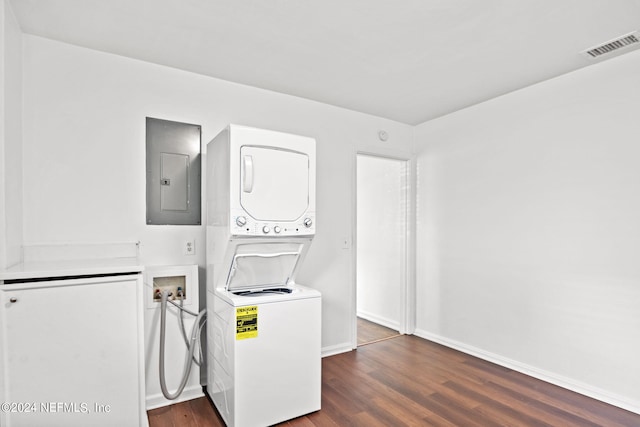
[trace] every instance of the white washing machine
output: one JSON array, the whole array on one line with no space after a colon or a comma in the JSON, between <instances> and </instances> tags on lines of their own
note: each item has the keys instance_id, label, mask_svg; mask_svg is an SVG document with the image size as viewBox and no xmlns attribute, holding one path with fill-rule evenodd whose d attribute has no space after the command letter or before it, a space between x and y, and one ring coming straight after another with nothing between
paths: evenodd
<instances>
[{"instance_id":1,"label":"white washing machine","mask_svg":"<svg viewBox=\"0 0 640 427\"><path fill-rule=\"evenodd\" d=\"M320 339L321 297L318 291L293 284L284 291L259 292L248 295L237 295L231 292L208 293L214 308L211 321L208 325L212 328L208 337L213 346L209 360L214 363L209 368L210 377L207 391L228 426L267 426L319 410L321 402L321 378Z\"/></svg>"},{"instance_id":2,"label":"white washing machine","mask_svg":"<svg viewBox=\"0 0 640 427\"><path fill-rule=\"evenodd\" d=\"M321 296L318 291L296 284L295 278L315 233L315 139L253 128L231 125L207 145L207 305L208 371L207 391L228 427L267 426L319 410L321 398Z\"/></svg>"}]
</instances>

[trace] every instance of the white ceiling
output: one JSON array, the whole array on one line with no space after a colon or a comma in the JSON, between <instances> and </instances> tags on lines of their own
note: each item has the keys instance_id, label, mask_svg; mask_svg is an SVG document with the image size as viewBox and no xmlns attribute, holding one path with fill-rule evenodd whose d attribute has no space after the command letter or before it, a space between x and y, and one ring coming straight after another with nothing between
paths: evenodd
<instances>
[{"instance_id":1,"label":"white ceiling","mask_svg":"<svg viewBox=\"0 0 640 427\"><path fill-rule=\"evenodd\" d=\"M302 97L411 124L416 124L538 82L594 63L579 52L640 28L640 0L239 0L9 0L24 32L253 86Z\"/></svg>"}]
</instances>

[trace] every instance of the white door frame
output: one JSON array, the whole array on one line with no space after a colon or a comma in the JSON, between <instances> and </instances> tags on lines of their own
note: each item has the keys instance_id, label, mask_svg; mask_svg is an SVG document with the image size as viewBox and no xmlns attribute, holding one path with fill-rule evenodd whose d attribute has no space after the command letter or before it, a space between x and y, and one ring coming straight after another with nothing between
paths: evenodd
<instances>
[{"instance_id":1,"label":"white door frame","mask_svg":"<svg viewBox=\"0 0 640 427\"><path fill-rule=\"evenodd\" d=\"M352 241L352 278L351 313L351 341L353 350L357 348L357 231L357 159L359 155L363 155L387 159L405 161L406 203L405 210L407 226L405 232L405 282L402 287L401 308L399 331L402 334L413 334L416 326L415 315L416 309L415 258L416 200L416 162L415 157L402 157L366 151L357 151L353 157L352 197L352 228L353 232Z\"/></svg>"}]
</instances>

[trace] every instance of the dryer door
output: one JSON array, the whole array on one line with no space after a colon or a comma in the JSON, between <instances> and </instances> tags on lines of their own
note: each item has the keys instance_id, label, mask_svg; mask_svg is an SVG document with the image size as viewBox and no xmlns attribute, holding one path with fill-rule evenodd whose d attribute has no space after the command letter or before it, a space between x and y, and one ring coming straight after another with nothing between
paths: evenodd
<instances>
[{"instance_id":1,"label":"dryer door","mask_svg":"<svg viewBox=\"0 0 640 427\"><path fill-rule=\"evenodd\" d=\"M247 213L256 220L267 221L293 221L301 217L307 209L309 204L309 159L306 154L294 151L260 146L241 146L240 204Z\"/></svg>"}]
</instances>

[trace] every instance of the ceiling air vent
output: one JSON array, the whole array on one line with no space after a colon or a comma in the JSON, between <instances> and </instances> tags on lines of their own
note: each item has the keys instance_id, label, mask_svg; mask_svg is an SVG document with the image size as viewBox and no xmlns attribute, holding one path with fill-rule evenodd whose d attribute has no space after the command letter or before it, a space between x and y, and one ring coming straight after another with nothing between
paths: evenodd
<instances>
[{"instance_id":1,"label":"ceiling air vent","mask_svg":"<svg viewBox=\"0 0 640 427\"><path fill-rule=\"evenodd\" d=\"M630 46L635 45L640 46L640 36L636 30L634 32L621 36L615 39L591 48L582 52L585 55L591 58L598 58L600 57Z\"/></svg>"}]
</instances>

